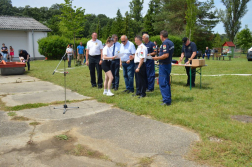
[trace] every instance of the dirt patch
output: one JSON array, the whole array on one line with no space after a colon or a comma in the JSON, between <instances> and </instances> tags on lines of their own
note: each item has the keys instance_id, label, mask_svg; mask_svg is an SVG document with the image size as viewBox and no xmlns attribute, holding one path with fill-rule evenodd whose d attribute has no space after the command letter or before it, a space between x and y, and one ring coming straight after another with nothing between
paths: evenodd
<instances>
[{"instance_id":1,"label":"dirt patch","mask_svg":"<svg viewBox=\"0 0 252 167\"><path fill-rule=\"evenodd\" d=\"M232 119L235 120L245 123L252 123L252 116L242 115L234 115L236 116L231 116Z\"/></svg>"},{"instance_id":2,"label":"dirt patch","mask_svg":"<svg viewBox=\"0 0 252 167\"><path fill-rule=\"evenodd\" d=\"M20 116L15 116L10 120L21 121L29 121L30 119L26 117Z\"/></svg>"},{"instance_id":3,"label":"dirt patch","mask_svg":"<svg viewBox=\"0 0 252 167\"><path fill-rule=\"evenodd\" d=\"M23 154L30 154L34 153L38 155L37 157L38 159L46 161L54 159L59 157L64 154L78 156L83 156L91 158L101 159L105 160L109 160L109 158L103 154L97 151L91 149L86 146L78 144L76 146L75 143L77 142L77 138L71 136L67 133L66 132L65 136L67 136L67 140L62 140L58 138L60 137L55 136L47 140L37 143L30 140L25 147L17 149L13 149L8 152L4 153L6 154L14 152L19 152ZM47 154L39 154L44 152L47 152Z\"/></svg>"}]
</instances>

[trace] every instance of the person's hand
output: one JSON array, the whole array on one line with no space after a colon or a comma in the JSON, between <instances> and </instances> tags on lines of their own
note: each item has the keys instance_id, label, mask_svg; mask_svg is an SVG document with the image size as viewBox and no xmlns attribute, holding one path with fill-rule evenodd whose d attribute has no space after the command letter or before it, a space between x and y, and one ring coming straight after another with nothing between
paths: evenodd
<instances>
[{"instance_id":1,"label":"person's hand","mask_svg":"<svg viewBox=\"0 0 252 167\"><path fill-rule=\"evenodd\" d=\"M158 59L158 57L152 57L153 60L157 61Z\"/></svg>"},{"instance_id":2,"label":"person's hand","mask_svg":"<svg viewBox=\"0 0 252 167\"><path fill-rule=\"evenodd\" d=\"M90 61L86 60L86 65L89 66L89 62Z\"/></svg>"},{"instance_id":3,"label":"person's hand","mask_svg":"<svg viewBox=\"0 0 252 167\"><path fill-rule=\"evenodd\" d=\"M137 74L139 72L139 68L138 67L135 71Z\"/></svg>"},{"instance_id":4,"label":"person's hand","mask_svg":"<svg viewBox=\"0 0 252 167\"><path fill-rule=\"evenodd\" d=\"M114 59L118 57L119 56L113 56L112 60L113 59Z\"/></svg>"},{"instance_id":5,"label":"person's hand","mask_svg":"<svg viewBox=\"0 0 252 167\"><path fill-rule=\"evenodd\" d=\"M185 63L186 65L190 64L190 61L188 61Z\"/></svg>"},{"instance_id":6,"label":"person's hand","mask_svg":"<svg viewBox=\"0 0 252 167\"><path fill-rule=\"evenodd\" d=\"M103 64L102 63L102 60L100 60L99 65Z\"/></svg>"},{"instance_id":7,"label":"person's hand","mask_svg":"<svg viewBox=\"0 0 252 167\"><path fill-rule=\"evenodd\" d=\"M122 67L122 62L120 60L120 67Z\"/></svg>"},{"instance_id":8,"label":"person's hand","mask_svg":"<svg viewBox=\"0 0 252 167\"><path fill-rule=\"evenodd\" d=\"M133 60L134 58L131 54L129 57L130 60Z\"/></svg>"},{"instance_id":9,"label":"person's hand","mask_svg":"<svg viewBox=\"0 0 252 167\"><path fill-rule=\"evenodd\" d=\"M130 60L129 60L125 62L128 64L130 64Z\"/></svg>"}]
</instances>

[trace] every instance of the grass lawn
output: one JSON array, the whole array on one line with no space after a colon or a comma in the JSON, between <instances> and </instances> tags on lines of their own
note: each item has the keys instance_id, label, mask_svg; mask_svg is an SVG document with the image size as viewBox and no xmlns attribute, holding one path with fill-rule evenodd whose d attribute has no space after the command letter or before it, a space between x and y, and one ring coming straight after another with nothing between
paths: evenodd
<instances>
[{"instance_id":1,"label":"grass lawn","mask_svg":"<svg viewBox=\"0 0 252 167\"><path fill-rule=\"evenodd\" d=\"M215 166L246 166L244 167L252 166L252 123L244 123L231 119L231 115L245 115L252 116L252 76L237 76L233 75L217 76L202 76L202 89L199 89L199 76L196 77L196 87L191 90L187 87L183 87L186 83L186 75L173 75L171 88L172 94L172 106L160 106L161 95L158 84L155 84L155 91L147 94L146 98L140 99L130 96L132 94L122 93L125 87L122 71L120 71L120 83L119 90L115 92L115 97L102 96L103 91L96 88L91 88L88 66L83 66L72 69L68 69L69 73L67 76L67 88L77 92L83 95L92 97L96 99L100 102L112 103L116 106L127 111L140 115L147 115L159 121L176 125L181 125L198 133L202 140L194 144L188 157L189 159ZM244 54L238 58L234 58L230 61L226 60L206 60L207 67L202 68L203 75L230 74L252 74L252 62L248 62ZM31 71L27 72L28 75L63 86L64 82L63 74L59 73L52 74L59 61L31 61ZM172 74L186 74L184 68L180 67L172 67ZM63 69L63 61L58 69ZM213 137L217 140L212 141Z\"/></svg>"}]
</instances>

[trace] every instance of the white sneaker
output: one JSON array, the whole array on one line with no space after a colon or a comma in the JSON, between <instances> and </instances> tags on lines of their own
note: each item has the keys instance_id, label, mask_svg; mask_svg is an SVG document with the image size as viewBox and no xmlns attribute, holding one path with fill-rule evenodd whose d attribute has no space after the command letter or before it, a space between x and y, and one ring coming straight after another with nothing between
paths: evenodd
<instances>
[{"instance_id":1,"label":"white sneaker","mask_svg":"<svg viewBox=\"0 0 252 167\"><path fill-rule=\"evenodd\" d=\"M108 92L105 92L104 90L103 95L107 95Z\"/></svg>"},{"instance_id":2,"label":"white sneaker","mask_svg":"<svg viewBox=\"0 0 252 167\"><path fill-rule=\"evenodd\" d=\"M114 94L113 93L109 91L109 93L108 91L106 95L109 96L114 96Z\"/></svg>"}]
</instances>

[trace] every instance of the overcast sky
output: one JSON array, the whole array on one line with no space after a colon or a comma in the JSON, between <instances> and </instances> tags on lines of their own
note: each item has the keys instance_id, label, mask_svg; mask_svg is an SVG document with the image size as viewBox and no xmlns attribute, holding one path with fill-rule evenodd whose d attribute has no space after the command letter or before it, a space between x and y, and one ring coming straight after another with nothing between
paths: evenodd
<instances>
[{"instance_id":1,"label":"overcast sky","mask_svg":"<svg viewBox=\"0 0 252 167\"><path fill-rule=\"evenodd\" d=\"M80 7L81 7L85 10L85 14L104 14L109 17L112 18L116 17L116 13L119 8L121 12L124 17L125 12L130 10L129 9L129 2L131 2L131 0L93 0L89 1L85 0L74 0L73 2L73 6ZM64 0L27 0L23 1L19 0L12 0L12 5L18 7L24 7L28 5L32 7L37 7L39 8L44 6L47 7L51 7L51 5L58 3L58 4L63 3L64 3ZM250 18L252 15L252 1L250 1L247 5L248 9L250 9L242 19L242 27L241 29L245 28L245 25L248 25L249 29L252 30L252 21L251 23ZM225 31L222 23L220 23L212 30L216 33L217 32L221 34L225 33ZM147 13L149 0L144 0L144 7L142 12L143 16ZM221 2L221 0L213 0L215 1L215 5L219 10L220 8L224 9L224 7ZM207 0L203 0L201 1L205 1Z\"/></svg>"}]
</instances>

